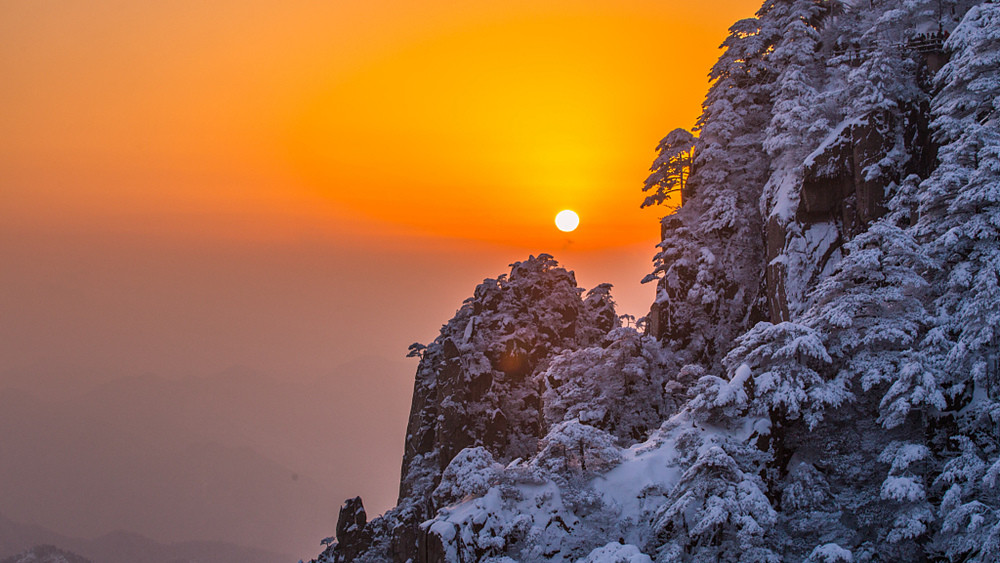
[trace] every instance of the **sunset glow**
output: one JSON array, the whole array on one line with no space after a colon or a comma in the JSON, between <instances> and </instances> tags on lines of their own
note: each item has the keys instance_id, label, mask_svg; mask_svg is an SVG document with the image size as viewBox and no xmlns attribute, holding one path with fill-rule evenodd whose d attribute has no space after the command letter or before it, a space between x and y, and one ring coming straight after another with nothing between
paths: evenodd
<instances>
[{"instance_id":1,"label":"sunset glow","mask_svg":"<svg viewBox=\"0 0 1000 563\"><path fill-rule=\"evenodd\" d=\"M721 0L708 6L676 0L487 0L461 3L448 0L234 0L155 2L49 0L0 4L0 305L0 400L8 388L60 404L74 398L87 405L85 424L66 418L76 449L51 447L70 462L51 461L46 451L24 456L54 469L36 473L18 462L0 468L21 471L0 500L4 517L33 522L84 538L124 529L166 542L210 539L278 549L308 558L332 528L339 501L360 492L371 517L394 504L414 368L406 348L415 341L428 342L477 285L530 255L552 254L585 289L611 282L619 312L640 316L649 310L655 288L638 282L649 273L664 209L641 209L642 187L660 139L673 128L693 126L708 86L707 75L732 22L757 10L760 0ZM280 487L227 478L222 484L271 496L251 510L170 478L199 475L180 453L245 456L252 449L278 461L267 470ZM145 433L90 402L91 392L125 400L148 384L149 405L129 412L176 415L185 433L170 425ZM133 438L164 459L131 469L97 446L100 437L124 458L132 453L116 436ZM208 396L246 401L259 432L250 432ZM188 426L218 430L221 449L188 448ZM555 213L571 208L584 223L570 235L553 227ZM300 506L282 487L318 501L320 518ZM31 416L8 416L16 428L44 412L12 394ZM346 452L369 451L372 466L354 463ZM273 384L316 400L274 394ZM195 405L168 391L192 390ZM310 431L279 434L294 422ZM145 495L163 495L167 509Z\"/></svg>"},{"instance_id":2,"label":"sunset glow","mask_svg":"<svg viewBox=\"0 0 1000 563\"><path fill-rule=\"evenodd\" d=\"M666 76L648 71L647 55L656 50L658 20L587 11L571 16L538 15L487 22L441 34L386 55L330 85L304 109L300 128L292 132L292 156L305 181L336 201L382 220L450 237L467 237L528 246L548 238L543 211L560 201L571 201L579 210L597 218L588 245L618 245L648 238L652 229L637 219L635 191L644 177L652 145L661 133L650 112L674 112L686 105L662 102ZM698 105L688 102L686 112L663 118L690 125ZM692 62L667 55L670 65L682 72ZM692 41L691 30L678 30L678 40ZM337 189L345 185L369 185L379 183L366 189ZM679 88L669 96L686 96Z\"/></svg>"},{"instance_id":3,"label":"sunset glow","mask_svg":"<svg viewBox=\"0 0 1000 563\"><path fill-rule=\"evenodd\" d=\"M692 126L707 84L705 75L732 20L753 11L754 2L726 0L705 15L686 3L648 0L613 5L597 2L477 3L459 8L444 2L398 2L291 5L262 3L249 10L234 9L238 4L133 5L103 10L74 5L22 3L5 6L0 31L13 48L2 51L5 136L0 142L0 163L19 222L88 225L98 216L104 228L187 236L282 240L301 232L362 236L404 234L477 240L535 249L561 244L551 233L549 208L567 203L589 218L587 234L579 236L578 248L599 248L655 240L655 211L638 209L641 186L659 137L676 126ZM222 229L213 217L221 213L232 226Z\"/></svg>"}]
</instances>

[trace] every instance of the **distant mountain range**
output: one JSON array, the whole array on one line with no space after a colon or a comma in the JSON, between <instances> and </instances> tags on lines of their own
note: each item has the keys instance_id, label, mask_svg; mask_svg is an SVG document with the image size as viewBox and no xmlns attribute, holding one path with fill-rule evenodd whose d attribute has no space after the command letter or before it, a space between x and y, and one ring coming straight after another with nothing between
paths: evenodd
<instances>
[{"instance_id":1,"label":"distant mountain range","mask_svg":"<svg viewBox=\"0 0 1000 563\"><path fill-rule=\"evenodd\" d=\"M0 563L93 563L85 558L76 554L60 549L50 545L40 545L19 553L16 555L3 559Z\"/></svg>"},{"instance_id":2,"label":"distant mountain range","mask_svg":"<svg viewBox=\"0 0 1000 563\"><path fill-rule=\"evenodd\" d=\"M393 363L369 359L335 368L329 378L311 380L267 376L245 368L235 368L211 377L173 379L150 375L122 378L94 387L66 401L47 397L36 385L28 391L0 387L0 499L4 515L17 521L32 522L78 537L94 537L112 530L124 529L164 540L218 540L296 555L283 560L296 561L333 531L340 492L335 487L359 487L346 476L350 462L335 449L316 447L342 419L352 418L348 403L364 392L391 397ZM42 537L0 551L0 558L40 543L65 544ZM402 422L391 425L385 418L364 423L382 427L402 439ZM346 446L354 451L367 447L360 436L346 438ZM384 472L387 482L395 478L397 466L369 472L369 477ZM77 551L99 563L109 559L92 556L93 551ZM356 389L346 381L365 381L365 390ZM401 409L409 389L399 391ZM391 492L382 503L391 503Z\"/></svg>"},{"instance_id":3,"label":"distant mountain range","mask_svg":"<svg viewBox=\"0 0 1000 563\"><path fill-rule=\"evenodd\" d=\"M292 556L216 541L199 541L172 543L161 543L138 534L123 532L115 532L92 539L84 539L65 536L39 526L15 522L0 515L0 563L193 563L197 561L210 561L214 563L272 563L295 560Z\"/></svg>"}]
</instances>

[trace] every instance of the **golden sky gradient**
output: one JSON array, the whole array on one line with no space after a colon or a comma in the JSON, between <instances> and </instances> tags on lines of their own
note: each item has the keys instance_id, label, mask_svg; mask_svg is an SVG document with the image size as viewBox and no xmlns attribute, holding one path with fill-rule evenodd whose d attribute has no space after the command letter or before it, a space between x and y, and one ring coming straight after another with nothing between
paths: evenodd
<instances>
[{"instance_id":1,"label":"golden sky gradient","mask_svg":"<svg viewBox=\"0 0 1000 563\"><path fill-rule=\"evenodd\" d=\"M370 1L303 2L221 1L140 2L107 0L98 2L11 2L3 5L0 101L0 174L10 221L26 229L101 230L254 242L332 236L370 245L374 237L463 238L543 251L566 242L551 222L557 210L573 208L583 220L572 241L576 249L611 247L652 239L659 210L639 211L640 189L658 139L675 126L692 126L707 85L706 73L731 22L754 11L754 1L724 0L710 5L665 0L524 2Z\"/></svg>"},{"instance_id":2,"label":"golden sky gradient","mask_svg":"<svg viewBox=\"0 0 1000 563\"><path fill-rule=\"evenodd\" d=\"M0 393L19 387L45 399L78 396L97 386L149 372L171 379L211 378L238 364L283 382L315 387L331 408L307 408L309 431L282 438L282 451L269 451L247 434L247 444L329 488L329 519L307 529L285 520L268 526L288 541L266 546L309 558L333 528L339 500L361 493L371 516L393 505L415 362L403 358L411 341L429 342L479 282L532 253L548 252L577 274L581 287L612 282L620 313L645 314L655 289L638 281L650 270L663 209L638 209L657 141L675 127L692 127L708 86L707 74L732 23L758 9L760 1L590 0L11 0L0 3ZM134 516L96 518L85 502L73 513L53 491L68 478L53 472L51 481L19 482L23 506L3 503L4 516L89 536L124 528L169 542L189 539L186 514L162 511L166 524L141 526ZM259 535L228 533L222 524L200 530L200 537L254 545ZM565 207L578 211L582 224L570 234L557 231L553 217ZM271 392L248 381L245 391L267 408ZM276 518L288 505L260 508ZM361 443L371 459L354 459Z\"/></svg>"}]
</instances>

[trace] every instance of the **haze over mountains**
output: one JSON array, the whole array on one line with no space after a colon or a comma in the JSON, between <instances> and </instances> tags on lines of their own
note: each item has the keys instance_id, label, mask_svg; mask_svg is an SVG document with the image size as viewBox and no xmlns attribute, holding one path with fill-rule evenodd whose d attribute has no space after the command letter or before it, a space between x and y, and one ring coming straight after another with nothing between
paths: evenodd
<instances>
[{"instance_id":1,"label":"haze over mountains","mask_svg":"<svg viewBox=\"0 0 1000 563\"><path fill-rule=\"evenodd\" d=\"M0 560L4 563L81 563L85 560L89 563L172 563L202 561L210 561L214 563L272 563L276 561L289 561L290 555L266 550L245 547L221 541L158 542L142 535L128 532L114 532L88 539L65 536L39 526L17 523L0 515L0 552L13 554Z\"/></svg>"},{"instance_id":2,"label":"haze over mountains","mask_svg":"<svg viewBox=\"0 0 1000 563\"><path fill-rule=\"evenodd\" d=\"M72 398L60 400L10 388L0 390L0 428L7 428L0 458L0 482L21 485L0 487L0 503L4 516L15 521L35 522L69 536L91 537L122 528L164 541L215 540L297 555L318 543L334 522L342 487L361 485L345 452L366 452L374 459L397 451L401 437L394 426L352 416L349 402L379 402L405 412L392 374L406 368L404 360L395 365L370 358L339 367L359 384L346 388L333 378L291 381L236 368L216 376L175 380L150 375L113 380ZM344 432L343 450L317 447L327 439L330 428L360 428L366 424L367 434ZM394 477L399 468L375 466L368 473L385 473L384 480ZM385 441L370 440L377 427L387 434ZM391 504L393 493L388 491L381 503Z\"/></svg>"},{"instance_id":3,"label":"haze over mountains","mask_svg":"<svg viewBox=\"0 0 1000 563\"><path fill-rule=\"evenodd\" d=\"M0 217L0 513L16 522L36 523L65 536L88 538L131 529L160 543L209 536L308 558L331 529L341 498L362 491L372 514L393 505L415 361L402 359L413 340L428 342L485 274L544 249L573 265L583 286L612 281L621 312L644 313L654 289L640 286L658 226L631 220L657 213L635 207L632 197L663 123L692 123L705 82L703 66L713 57L730 13L747 12L751 0L719 0L710 13L688 3L641 0L623 8L599 0L546 2L494 0L456 5L449 0L155 4L97 0L84 4L5 3L0 6L0 100ZM684 40L669 77L647 71L664 33ZM555 206L575 206L584 224L572 237L552 228ZM249 365L264 376L221 374L231 365ZM692 89L660 88L682 76ZM388 160L386 146L407 145Z\"/></svg>"}]
</instances>

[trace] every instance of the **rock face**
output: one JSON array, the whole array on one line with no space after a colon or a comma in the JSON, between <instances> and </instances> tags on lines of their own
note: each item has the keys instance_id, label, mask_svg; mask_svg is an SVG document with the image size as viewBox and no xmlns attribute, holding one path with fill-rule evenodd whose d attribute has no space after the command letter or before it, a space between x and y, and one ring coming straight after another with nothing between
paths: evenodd
<instances>
[{"instance_id":1,"label":"rock face","mask_svg":"<svg viewBox=\"0 0 1000 563\"><path fill-rule=\"evenodd\" d=\"M341 508L339 515L336 533L337 540L341 543L346 543L356 536L362 534L367 523L367 516L360 497L355 497L346 501Z\"/></svg>"},{"instance_id":2,"label":"rock face","mask_svg":"<svg viewBox=\"0 0 1000 563\"><path fill-rule=\"evenodd\" d=\"M537 375L556 351L578 348L599 340L618 322L607 293L593 292L584 300L571 272L561 269L548 254L513 264L510 275L484 281L445 327L438 339L424 350L417 371L403 459L400 499L426 498L455 454L469 446L483 446L501 460L530 456L537 449L537 441L544 435L541 423L541 385Z\"/></svg>"},{"instance_id":3,"label":"rock face","mask_svg":"<svg viewBox=\"0 0 1000 563\"><path fill-rule=\"evenodd\" d=\"M803 300L803 289L814 285L816 279L840 253L841 245L867 229L870 224L884 215L888 187L896 185L911 174L926 178L935 163L937 148L931 137L928 124L929 109L925 106L910 106L900 113L881 111L872 113L859 120L845 120L806 160L802 179L797 189L798 203L790 223L773 214L766 223L768 308L771 322L789 321L794 304ZM806 270L790 271L790 263L781 257L808 251ZM893 151L908 156L904 161L892 166L885 166L884 162ZM789 275L795 278L789 295Z\"/></svg>"},{"instance_id":4,"label":"rock face","mask_svg":"<svg viewBox=\"0 0 1000 563\"><path fill-rule=\"evenodd\" d=\"M336 550L329 549L330 560L340 562L353 561L366 550L372 536L371 530L367 528L367 515L360 497L355 497L345 501L340 509L336 529Z\"/></svg>"}]
</instances>

